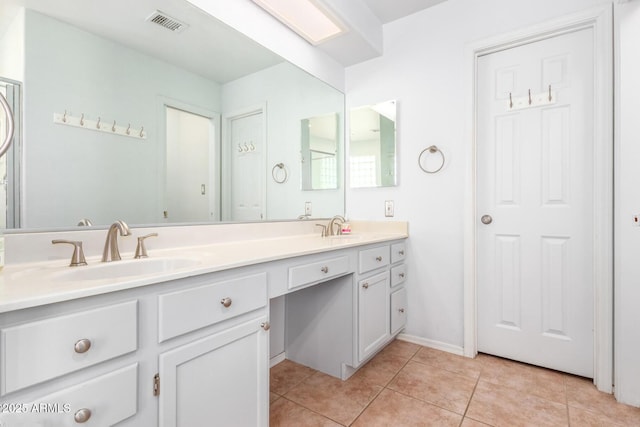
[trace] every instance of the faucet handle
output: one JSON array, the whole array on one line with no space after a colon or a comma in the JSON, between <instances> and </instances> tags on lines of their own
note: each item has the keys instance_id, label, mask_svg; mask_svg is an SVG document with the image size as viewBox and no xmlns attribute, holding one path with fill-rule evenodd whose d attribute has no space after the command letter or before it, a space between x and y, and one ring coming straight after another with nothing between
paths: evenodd
<instances>
[{"instance_id":1,"label":"faucet handle","mask_svg":"<svg viewBox=\"0 0 640 427\"><path fill-rule=\"evenodd\" d=\"M146 239L150 237L157 237L159 233L152 233L144 236L138 237L138 241L136 249L134 258L137 259L144 258L148 257L147 251L144 243L145 239Z\"/></svg>"},{"instance_id":2,"label":"faucet handle","mask_svg":"<svg viewBox=\"0 0 640 427\"><path fill-rule=\"evenodd\" d=\"M326 226L323 224L314 224L318 227L322 227L321 236L322 237L326 237L327 233L327 226Z\"/></svg>"},{"instance_id":3,"label":"faucet handle","mask_svg":"<svg viewBox=\"0 0 640 427\"><path fill-rule=\"evenodd\" d=\"M82 241L75 241L65 240L55 239L57 240L52 240L52 244L56 244L63 243L70 244L74 246L74 250L72 256L69 266L73 267L78 266L83 266L87 265L87 263L83 252Z\"/></svg>"}]
</instances>

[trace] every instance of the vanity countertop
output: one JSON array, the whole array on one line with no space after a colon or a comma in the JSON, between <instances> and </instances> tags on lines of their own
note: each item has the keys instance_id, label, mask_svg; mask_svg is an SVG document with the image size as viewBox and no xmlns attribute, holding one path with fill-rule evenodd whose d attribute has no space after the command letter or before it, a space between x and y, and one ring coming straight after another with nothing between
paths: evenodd
<instances>
[{"instance_id":1,"label":"vanity countertop","mask_svg":"<svg viewBox=\"0 0 640 427\"><path fill-rule=\"evenodd\" d=\"M376 232L368 230L352 235L322 238L316 233L279 237L233 240L208 244L149 250L149 258L139 260L133 259L133 252L123 252L121 261L110 262L126 268L131 263L131 270L144 270L144 263L176 262L175 267L167 271L131 275L127 273L114 277L98 278L90 273L106 266L98 256L87 256L88 267L68 267L69 259L40 262L29 262L6 265L0 275L0 313L139 287L161 282L294 257L322 253L352 247L407 238L408 234L406 227ZM87 279L83 279L85 272L90 272ZM72 280L65 277L74 275L79 272Z\"/></svg>"}]
</instances>

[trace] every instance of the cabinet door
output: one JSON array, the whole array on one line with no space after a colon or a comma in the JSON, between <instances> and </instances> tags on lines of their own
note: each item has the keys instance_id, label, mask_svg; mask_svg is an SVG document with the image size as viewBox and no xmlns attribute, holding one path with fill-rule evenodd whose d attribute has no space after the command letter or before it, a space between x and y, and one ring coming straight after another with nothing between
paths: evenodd
<instances>
[{"instance_id":1,"label":"cabinet door","mask_svg":"<svg viewBox=\"0 0 640 427\"><path fill-rule=\"evenodd\" d=\"M391 294L391 333L394 334L401 329L406 325L406 318L407 296L405 288L401 288Z\"/></svg>"},{"instance_id":2,"label":"cabinet door","mask_svg":"<svg viewBox=\"0 0 640 427\"><path fill-rule=\"evenodd\" d=\"M389 271L359 281L358 318L358 326L359 362L361 362L376 351L390 336L390 314L389 295Z\"/></svg>"},{"instance_id":3,"label":"cabinet door","mask_svg":"<svg viewBox=\"0 0 640 427\"><path fill-rule=\"evenodd\" d=\"M269 394L268 385L268 334L263 328L263 324L268 320L265 316L231 328L225 331L193 342L161 354L159 360L160 386L159 427L226 426L267 426Z\"/></svg>"}]
</instances>

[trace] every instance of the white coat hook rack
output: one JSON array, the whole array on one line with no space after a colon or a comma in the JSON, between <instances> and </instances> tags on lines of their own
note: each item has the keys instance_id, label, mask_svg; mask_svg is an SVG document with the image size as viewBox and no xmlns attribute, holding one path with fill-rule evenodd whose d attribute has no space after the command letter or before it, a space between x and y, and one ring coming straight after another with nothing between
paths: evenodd
<instances>
[{"instance_id":1,"label":"white coat hook rack","mask_svg":"<svg viewBox=\"0 0 640 427\"><path fill-rule=\"evenodd\" d=\"M84 113L77 116L74 116L66 110L62 113L53 113L53 123L75 127L117 135L138 139L147 139L147 134L142 125L140 129L132 128L130 123L125 123L125 125L118 125L116 120L105 120L99 117L95 120L87 119ZM105 125L105 122L108 123L112 122L112 125Z\"/></svg>"},{"instance_id":2,"label":"white coat hook rack","mask_svg":"<svg viewBox=\"0 0 640 427\"><path fill-rule=\"evenodd\" d=\"M526 96L520 97L513 97L512 93L509 93L509 97L508 110L512 111L545 106L556 104L556 94L552 89L550 84L548 90L537 94L532 94L530 88L528 91Z\"/></svg>"}]
</instances>

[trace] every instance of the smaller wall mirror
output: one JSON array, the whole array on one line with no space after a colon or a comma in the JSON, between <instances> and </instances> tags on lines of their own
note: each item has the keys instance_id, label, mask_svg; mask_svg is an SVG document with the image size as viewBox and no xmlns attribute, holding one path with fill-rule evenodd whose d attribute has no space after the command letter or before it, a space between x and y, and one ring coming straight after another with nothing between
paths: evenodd
<instances>
[{"instance_id":1,"label":"smaller wall mirror","mask_svg":"<svg viewBox=\"0 0 640 427\"><path fill-rule=\"evenodd\" d=\"M338 117L336 113L326 114L301 120L301 140L302 190L314 190L337 189L338 185L337 167L338 163L337 155L338 149Z\"/></svg>"},{"instance_id":2,"label":"smaller wall mirror","mask_svg":"<svg viewBox=\"0 0 640 427\"><path fill-rule=\"evenodd\" d=\"M350 144L349 157L350 187L354 188L369 187L383 187L396 186L396 100L392 100L376 104L350 109Z\"/></svg>"}]
</instances>

